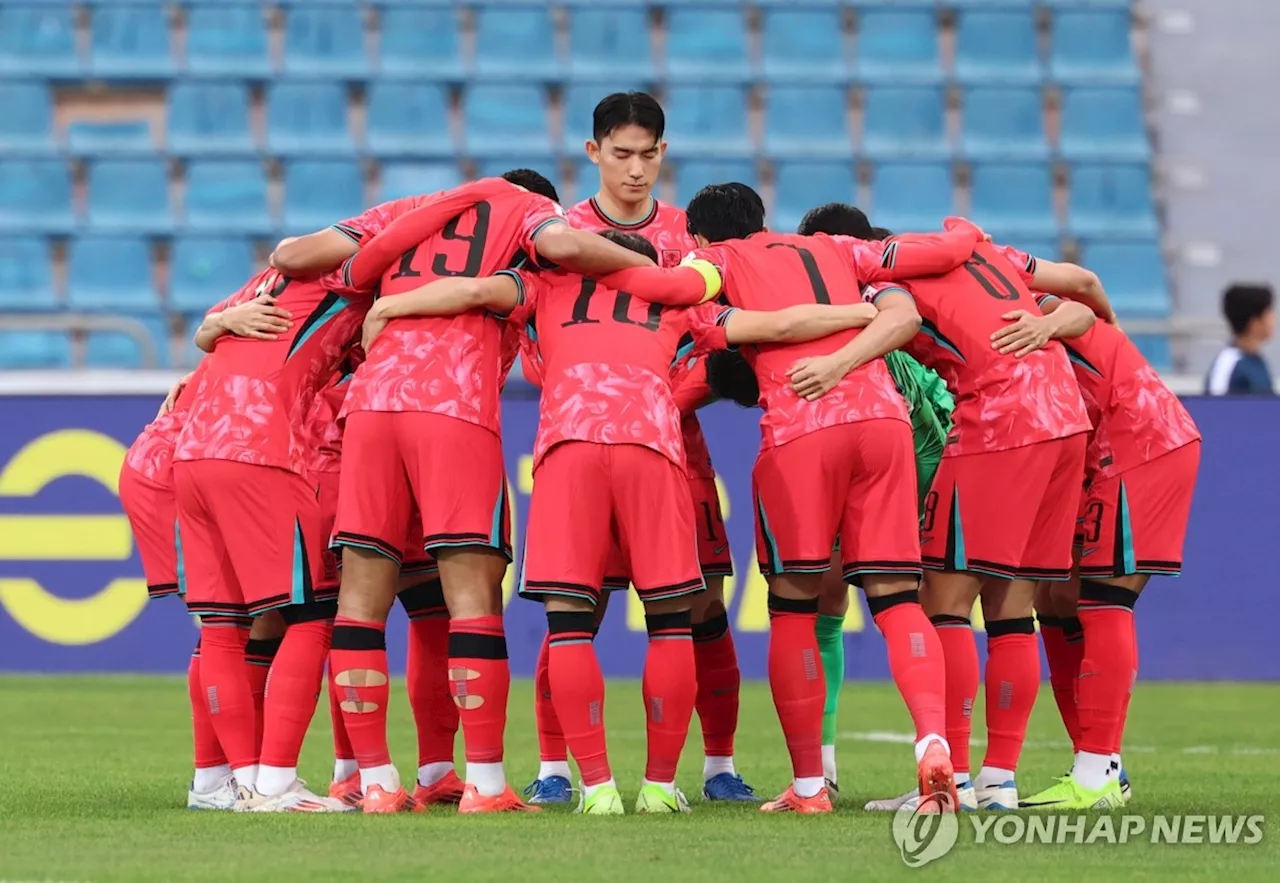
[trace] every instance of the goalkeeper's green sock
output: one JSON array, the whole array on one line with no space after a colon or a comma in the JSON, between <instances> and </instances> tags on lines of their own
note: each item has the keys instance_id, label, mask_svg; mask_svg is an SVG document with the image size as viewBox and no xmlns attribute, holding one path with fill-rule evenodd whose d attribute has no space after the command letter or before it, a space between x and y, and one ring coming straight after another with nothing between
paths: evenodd
<instances>
[{"instance_id":1,"label":"goalkeeper's green sock","mask_svg":"<svg viewBox=\"0 0 1280 883\"><path fill-rule=\"evenodd\" d=\"M826 684L826 696L823 715L822 746L824 777L836 783L835 749L839 696L845 673L845 648L843 638L843 616L818 615L816 633Z\"/></svg>"}]
</instances>

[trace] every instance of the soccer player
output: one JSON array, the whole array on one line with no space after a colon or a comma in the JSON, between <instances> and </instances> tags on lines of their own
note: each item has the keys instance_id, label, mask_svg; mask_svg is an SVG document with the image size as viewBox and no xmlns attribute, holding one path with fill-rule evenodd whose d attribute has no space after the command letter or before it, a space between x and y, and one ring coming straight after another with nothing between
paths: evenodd
<instances>
[{"instance_id":1,"label":"soccer player","mask_svg":"<svg viewBox=\"0 0 1280 883\"><path fill-rule=\"evenodd\" d=\"M770 685L792 759L794 782L780 797L761 806L764 811L831 812L821 754L824 679L817 664L816 620L822 575L829 568L833 543L839 538L845 579L864 588L872 613L888 642L891 668L919 731L916 752L922 792L955 795L944 730L942 654L917 597L920 568L910 421L881 356L913 337L920 320L907 297L895 297L877 304L878 316L867 328L809 344L753 347L745 353L759 380L764 408L762 449L754 471L759 565L770 581ZM908 263L930 273L949 270L968 255L982 233L963 221L953 233L883 248L853 240L763 233L763 206L739 185L704 187L688 205L689 229L701 246L676 270L632 270L604 276L603 282L642 297L666 298L677 303L723 295L733 307L767 309L805 302L856 304L860 280L913 272ZM811 358L837 350L848 340L859 350L859 370L834 394L812 402L792 392L790 376Z\"/></svg>"},{"instance_id":2,"label":"soccer player","mask_svg":"<svg viewBox=\"0 0 1280 883\"><path fill-rule=\"evenodd\" d=\"M676 400L682 414L682 429L705 592L694 597L692 614L698 685L697 711L704 739L704 797L709 800L758 801L735 769L733 745L737 727L741 678L723 595L724 578L732 574L732 558L725 533L714 467L695 410L710 401L705 381L705 360L695 356L676 362ZM652 244L659 266L673 267L696 245L686 230L685 212L652 196L666 151L664 111L656 100L645 92L621 92L608 95L593 110L593 138L585 143L586 154L599 169L598 193L568 210L567 219L574 227L601 232L610 230L639 235ZM531 803L568 802L571 798L567 746L548 688L549 634L540 651L535 674L535 709L541 762L538 777L527 789ZM620 549L614 551L607 574L610 587L625 589L629 583ZM595 612L602 619L610 596L603 594Z\"/></svg>"},{"instance_id":3,"label":"soccer player","mask_svg":"<svg viewBox=\"0 0 1280 883\"><path fill-rule=\"evenodd\" d=\"M583 813L618 814L624 810L604 750L603 679L591 644L609 551L615 539L622 545L636 589L645 603L650 642L644 677L650 751L636 812L684 812L689 808L673 782L695 700L689 595L702 591L678 412L667 376L692 317L602 286L575 274L511 272L487 279L444 279L383 306L395 315L447 314L482 308L503 314L521 308L515 322L528 322L543 385L539 433L535 448L535 487L530 513L520 594L545 600L551 637L549 672L552 698L583 778ZM734 312L693 331L720 338L719 346L779 340L806 340L868 323L876 314L857 305L835 307L810 304L777 313ZM653 247L640 236L611 235L652 254ZM577 525L571 544L563 536L565 523Z\"/></svg>"},{"instance_id":4,"label":"soccer player","mask_svg":"<svg viewBox=\"0 0 1280 883\"><path fill-rule=\"evenodd\" d=\"M1071 337L1051 317L1072 304L1050 293L1038 298L1046 317L1027 312L1017 317L997 340L1005 351L1042 346L1050 338L1062 339L1080 384L1094 429L1088 450L1086 490L1081 511L1081 546L1077 553L1079 583L1052 583L1041 626L1056 697L1076 753L1073 769L1053 786L1021 802L1024 807L1080 810L1123 805L1120 750L1131 692L1137 673L1137 648L1134 615L1136 601L1152 575L1178 575L1200 455L1200 434L1190 415L1127 336L1112 324L1098 322L1082 335ZM1078 618L1083 634L1083 648L1072 649L1044 620ZM1074 267L1079 280L1066 279L1057 293L1068 298L1097 282L1087 270Z\"/></svg>"},{"instance_id":5,"label":"soccer player","mask_svg":"<svg viewBox=\"0 0 1280 883\"><path fill-rule=\"evenodd\" d=\"M463 730L467 761L466 788L458 809L465 813L528 810L507 784L502 760L509 678L500 584L510 557L505 473L499 432L503 354L502 327L491 315L478 311L454 317L399 320L383 332L354 376L344 404L346 463L342 471L334 539L343 549L342 588L330 662L335 682L345 689L342 714L360 767L365 812L398 812L412 805L387 752L385 723L388 692L384 629L401 560L401 541L413 506L421 514L425 545L437 561L450 616L450 679ZM381 296L392 299L437 277L488 275L511 265L536 260L603 270L650 262L603 239L565 226L553 185L534 171L517 169L500 180L480 181L472 189L493 191L472 198L473 206L444 224L437 207L422 205L389 225L344 266L344 274L359 288L381 277Z\"/></svg>"},{"instance_id":6,"label":"soccer player","mask_svg":"<svg viewBox=\"0 0 1280 883\"><path fill-rule=\"evenodd\" d=\"M264 812L289 811L324 812L349 810L338 801L312 794L297 777L297 759L321 684L335 604L317 589L318 553L323 544L315 489L305 473L310 443L303 420L316 394L352 344L369 301L343 297L339 278L331 276L312 281L287 278L270 269L252 278L232 300L233 304L269 293L278 308L293 314L288 330L269 340L218 338L193 391L189 414L175 446L173 470L190 611L203 617L200 679L216 732L238 785L237 809ZM271 689L264 702L261 749L255 743L255 714L242 664L249 618L280 608L288 627L271 671ZM208 329L202 326L196 340L206 343Z\"/></svg>"},{"instance_id":7,"label":"soccer player","mask_svg":"<svg viewBox=\"0 0 1280 883\"><path fill-rule=\"evenodd\" d=\"M869 301L893 294L914 298L925 324L905 349L921 362L937 370L956 396L955 427L926 501L921 540L928 572L923 599L946 653L947 729L962 805L1011 810L1018 805L1014 772L1040 681L1032 609L1036 579L1066 579L1070 570L1071 541L1084 463L1084 434L1090 427L1065 351L1054 345L1022 360L996 349L991 336L1005 327L1010 312L1034 306L1027 284L1052 285L1062 267L981 241L965 264L945 275L894 286L873 284L863 291ZM968 752L971 710L980 674L969 614L982 593L989 649L986 677L988 744L986 759L971 791ZM816 361L792 376L798 393L818 397L857 360L849 347ZM1076 334L1094 318L1084 310L1059 317L1077 322ZM879 809L892 801L867 805Z\"/></svg>"}]
</instances>

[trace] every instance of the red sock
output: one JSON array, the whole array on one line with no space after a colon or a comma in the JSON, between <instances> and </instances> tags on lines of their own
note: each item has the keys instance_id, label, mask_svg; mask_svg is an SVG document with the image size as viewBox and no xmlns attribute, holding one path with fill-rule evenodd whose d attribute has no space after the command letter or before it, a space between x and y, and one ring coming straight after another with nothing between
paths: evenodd
<instances>
[{"instance_id":1,"label":"red sock","mask_svg":"<svg viewBox=\"0 0 1280 883\"><path fill-rule=\"evenodd\" d=\"M258 754L255 743L256 717L245 661L245 649L250 628L236 625L206 624L201 627L200 681L203 699L219 742L233 771L258 763Z\"/></svg>"},{"instance_id":2,"label":"red sock","mask_svg":"<svg viewBox=\"0 0 1280 883\"><path fill-rule=\"evenodd\" d=\"M1049 667L1050 682L1057 708L1073 747L1073 753L1078 750L1080 732L1076 704L1075 690L1083 653L1083 642L1078 619L1040 618L1040 633Z\"/></svg>"},{"instance_id":3,"label":"red sock","mask_svg":"<svg viewBox=\"0 0 1280 883\"><path fill-rule=\"evenodd\" d=\"M1083 579L1078 613L1084 632L1084 653L1077 688L1077 701L1081 733L1079 749L1085 753L1112 754L1121 742L1127 705L1136 673L1137 657L1133 612L1136 592Z\"/></svg>"},{"instance_id":4,"label":"red sock","mask_svg":"<svg viewBox=\"0 0 1280 883\"><path fill-rule=\"evenodd\" d=\"M929 734L944 735L946 727L946 671L942 647L935 629L919 604L917 590L878 598L867 598L875 623L885 637L891 673L911 715L915 728L917 741Z\"/></svg>"},{"instance_id":5,"label":"red sock","mask_svg":"<svg viewBox=\"0 0 1280 883\"><path fill-rule=\"evenodd\" d=\"M945 736L950 748L953 767L957 773L968 773L970 769L970 740L973 707L981 675L975 641L970 620L965 617L939 615L930 618L936 630L945 660L946 689L945 696L946 728Z\"/></svg>"},{"instance_id":6,"label":"red sock","mask_svg":"<svg viewBox=\"0 0 1280 883\"><path fill-rule=\"evenodd\" d=\"M768 654L768 673L771 692L793 765L793 775L797 778L821 778L823 774L821 747L823 709L825 702L825 680L816 637L817 601L796 601L769 594L770 630Z\"/></svg>"},{"instance_id":7,"label":"red sock","mask_svg":"<svg viewBox=\"0 0 1280 883\"><path fill-rule=\"evenodd\" d=\"M1034 619L1027 617L1007 620L987 621L988 655L985 676L985 701L988 744L983 766L1016 770L1031 713L1037 696L1041 677L1039 656L1034 630Z\"/></svg>"},{"instance_id":8,"label":"red sock","mask_svg":"<svg viewBox=\"0 0 1280 883\"><path fill-rule=\"evenodd\" d=\"M278 767L296 767L304 739L315 713L324 678L325 662L329 655L333 623L327 619L293 623L288 626L272 668L264 706L265 722L260 763L264 765Z\"/></svg>"},{"instance_id":9,"label":"red sock","mask_svg":"<svg viewBox=\"0 0 1280 883\"><path fill-rule=\"evenodd\" d=\"M191 658L188 671L188 688L192 714L194 768L205 769L226 765L227 761L213 727L208 707L204 699L200 681L200 643L198 642Z\"/></svg>"},{"instance_id":10,"label":"red sock","mask_svg":"<svg viewBox=\"0 0 1280 883\"><path fill-rule=\"evenodd\" d=\"M409 625L409 640L406 670L406 684L417 733L419 766L439 762L453 762L455 737L459 727L459 712L450 694L448 661L449 655L449 620L447 614L411 619Z\"/></svg>"},{"instance_id":11,"label":"red sock","mask_svg":"<svg viewBox=\"0 0 1280 883\"><path fill-rule=\"evenodd\" d=\"M697 689L696 707L702 730L705 755L709 757L731 757L734 752L734 742L739 714L741 677L732 634L729 630L728 615L724 613L693 626L693 647L696 671Z\"/></svg>"},{"instance_id":12,"label":"red sock","mask_svg":"<svg viewBox=\"0 0 1280 883\"><path fill-rule=\"evenodd\" d=\"M1131 688L1123 706L1121 723L1113 753L1121 754L1124 732L1127 726L1128 713L1134 691ZM1138 654L1139 650L1136 632L1136 618L1132 638L1134 653L1133 667L1135 683L1139 667ZM1083 647L1083 636L1081 636L1081 647Z\"/></svg>"},{"instance_id":13,"label":"red sock","mask_svg":"<svg viewBox=\"0 0 1280 883\"><path fill-rule=\"evenodd\" d=\"M584 785L605 783L612 776L607 754L604 715L604 681L592 641L595 617L592 613L548 612L548 638L543 645L546 660L548 701L554 697L556 720L565 722L562 738L572 746L573 755L579 767Z\"/></svg>"},{"instance_id":14,"label":"red sock","mask_svg":"<svg viewBox=\"0 0 1280 883\"><path fill-rule=\"evenodd\" d=\"M264 700L267 682L272 664L281 644L281 639L256 639L250 638L246 644L245 657L250 687L255 708L255 743L260 754L265 717L264 708Z\"/></svg>"},{"instance_id":15,"label":"red sock","mask_svg":"<svg viewBox=\"0 0 1280 883\"><path fill-rule=\"evenodd\" d=\"M696 667L691 630L691 612L684 611L645 616L649 640L642 680L642 690L646 711L647 753L645 778L652 782L672 783L688 734L697 695Z\"/></svg>"},{"instance_id":16,"label":"red sock","mask_svg":"<svg viewBox=\"0 0 1280 883\"><path fill-rule=\"evenodd\" d=\"M334 680L332 667L330 665L327 680L328 684L329 706L334 747L334 760L354 760L355 756L351 743L346 731L344 718L340 705L342 698L342 688L338 687Z\"/></svg>"},{"instance_id":17,"label":"red sock","mask_svg":"<svg viewBox=\"0 0 1280 883\"><path fill-rule=\"evenodd\" d=\"M562 762L567 760L568 752L565 733L561 725L551 692L549 666L550 631L542 643L537 660L535 671L535 715L539 746L540 759L545 762Z\"/></svg>"},{"instance_id":18,"label":"red sock","mask_svg":"<svg viewBox=\"0 0 1280 883\"><path fill-rule=\"evenodd\" d=\"M390 690L385 642L385 623L354 620L339 615L334 622L329 660L333 682L341 692L340 704L345 730L360 768L367 769L391 764L387 740L386 721Z\"/></svg>"},{"instance_id":19,"label":"red sock","mask_svg":"<svg viewBox=\"0 0 1280 883\"><path fill-rule=\"evenodd\" d=\"M503 761L503 747L510 682L510 671L502 616L495 615L463 619L451 619L449 625L449 667L451 694L458 708L463 734L466 761L474 763L497 763Z\"/></svg>"}]
</instances>

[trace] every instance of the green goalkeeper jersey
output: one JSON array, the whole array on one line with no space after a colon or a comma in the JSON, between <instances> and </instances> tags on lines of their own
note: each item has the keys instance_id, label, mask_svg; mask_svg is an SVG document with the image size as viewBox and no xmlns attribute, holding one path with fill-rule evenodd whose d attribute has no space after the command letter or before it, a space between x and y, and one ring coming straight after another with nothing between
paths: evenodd
<instances>
[{"instance_id":1,"label":"green goalkeeper jersey","mask_svg":"<svg viewBox=\"0 0 1280 883\"><path fill-rule=\"evenodd\" d=\"M885 359L898 388L908 403L913 431L918 484L919 502L922 507L940 463L952 424L954 400L941 377L934 371L922 365L910 356L900 351L894 351L886 354Z\"/></svg>"}]
</instances>

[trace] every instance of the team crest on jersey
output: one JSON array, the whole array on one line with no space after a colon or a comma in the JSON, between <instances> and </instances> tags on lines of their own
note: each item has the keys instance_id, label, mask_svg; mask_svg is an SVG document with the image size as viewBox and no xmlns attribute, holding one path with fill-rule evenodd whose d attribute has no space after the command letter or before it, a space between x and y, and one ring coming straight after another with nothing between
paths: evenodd
<instances>
[{"instance_id":1,"label":"team crest on jersey","mask_svg":"<svg viewBox=\"0 0 1280 883\"><path fill-rule=\"evenodd\" d=\"M662 249L660 253L660 262L662 267L667 268L675 267L679 265L683 257L681 251L677 249Z\"/></svg>"}]
</instances>

